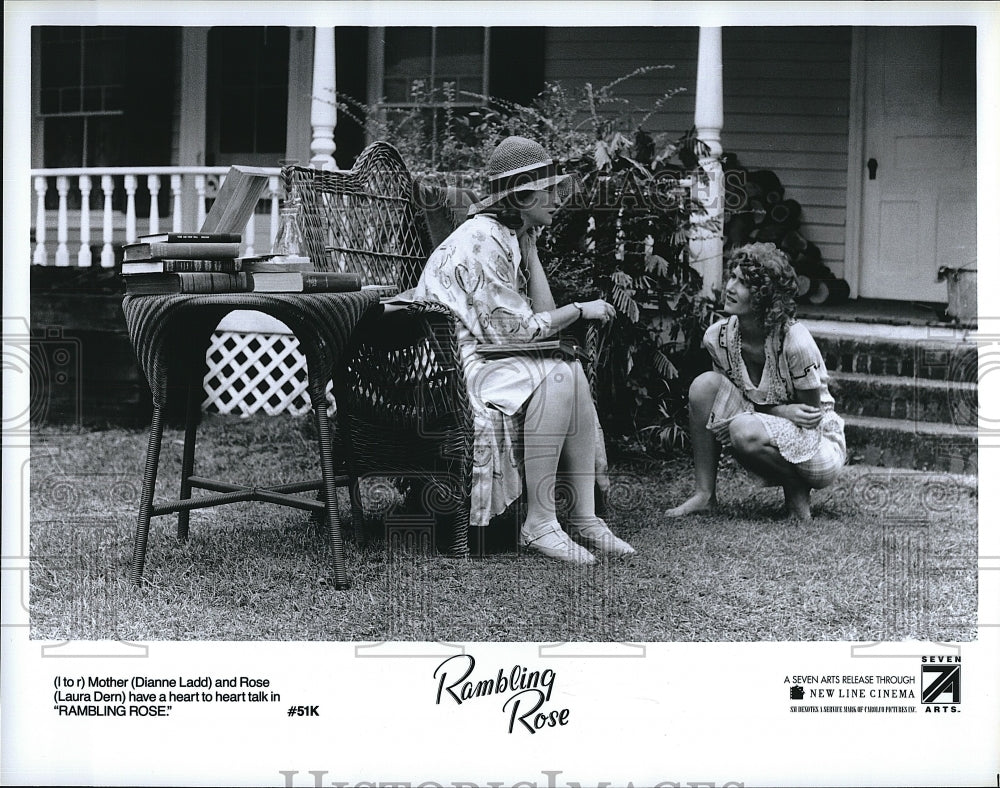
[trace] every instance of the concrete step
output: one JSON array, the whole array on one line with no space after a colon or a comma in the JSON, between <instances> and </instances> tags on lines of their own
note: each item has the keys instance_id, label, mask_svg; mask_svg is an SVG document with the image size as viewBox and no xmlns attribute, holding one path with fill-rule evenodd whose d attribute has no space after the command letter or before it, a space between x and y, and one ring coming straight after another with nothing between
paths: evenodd
<instances>
[{"instance_id":1,"label":"concrete step","mask_svg":"<svg viewBox=\"0 0 1000 788\"><path fill-rule=\"evenodd\" d=\"M915 422L939 422L975 429L978 419L978 387L976 383L964 381L942 380L909 376L847 372L834 372L830 378L830 390L836 401L837 412L841 414L904 420Z\"/></svg>"},{"instance_id":2,"label":"concrete step","mask_svg":"<svg viewBox=\"0 0 1000 788\"><path fill-rule=\"evenodd\" d=\"M972 341L942 341L938 339L887 339L878 337L848 336L833 336L821 334L815 337L829 371L875 375L884 375L944 381L949 380L974 383L977 379L978 365L978 346Z\"/></svg>"},{"instance_id":3,"label":"concrete step","mask_svg":"<svg viewBox=\"0 0 1000 788\"><path fill-rule=\"evenodd\" d=\"M844 418L846 438L850 462L879 466L945 471L952 473L976 474L978 469L978 440L976 429L950 424L861 416L846 414Z\"/></svg>"},{"instance_id":4,"label":"concrete step","mask_svg":"<svg viewBox=\"0 0 1000 788\"><path fill-rule=\"evenodd\" d=\"M838 412L843 416L850 461L869 465L977 474L978 379L979 375L978 345L968 328L842 323L834 321L802 320L817 341L830 375L830 386Z\"/></svg>"}]
</instances>

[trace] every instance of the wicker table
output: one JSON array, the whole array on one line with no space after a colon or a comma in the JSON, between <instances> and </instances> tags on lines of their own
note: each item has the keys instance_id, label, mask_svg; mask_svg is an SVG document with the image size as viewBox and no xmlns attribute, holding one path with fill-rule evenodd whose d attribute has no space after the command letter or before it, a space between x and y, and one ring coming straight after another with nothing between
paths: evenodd
<instances>
[{"instance_id":1,"label":"wicker table","mask_svg":"<svg viewBox=\"0 0 1000 788\"><path fill-rule=\"evenodd\" d=\"M141 586L150 518L178 511L178 539L187 539L189 510L243 501L261 501L324 513L332 548L335 586L338 590L349 587L336 496L333 451L333 430L327 411L326 387L332 378L337 387L335 368L348 346L356 326L378 303L378 296L368 291L341 293L245 293L188 295L125 296L123 309L131 341L152 393L153 411L129 581ZM309 393L318 429L322 479L253 488L193 475L196 438L206 364L205 353L212 333L223 316L234 310L255 310L271 315L290 327L307 359ZM186 423L179 499L153 504L169 378L186 387ZM322 501L297 494L309 491L322 491ZM194 487L214 493L192 497Z\"/></svg>"}]
</instances>

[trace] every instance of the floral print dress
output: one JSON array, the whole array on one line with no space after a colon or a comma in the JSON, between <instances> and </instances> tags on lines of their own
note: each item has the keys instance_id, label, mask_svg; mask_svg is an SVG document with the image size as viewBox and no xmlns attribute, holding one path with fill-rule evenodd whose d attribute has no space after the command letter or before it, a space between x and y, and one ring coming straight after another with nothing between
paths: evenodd
<instances>
[{"instance_id":1,"label":"floral print dress","mask_svg":"<svg viewBox=\"0 0 1000 788\"><path fill-rule=\"evenodd\" d=\"M518 448L523 406L545 378L565 363L557 359L522 355L486 359L477 350L480 343L518 343L544 339L555 333L548 312L535 313L530 305L517 235L490 215L480 214L464 222L432 253L416 287L406 295L415 300L433 300L449 307L458 319L458 343L465 370L474 416L474 459L470 526L483 527L521 495L522 487Z\"/></svg>"},{"instance_id":2,"label":"floral print dress","mask_svg":"<svg viewBox=\"0 0 1000 788\"><path fill-rule=\"evenodd\" d=\"M760 381L754 384L745 365L738 318L733 316L709 326L702 342L711 356L716 370L726 376L727 384L719 387L707 424L723 445L729 445L728 424L740 413L755 412L784 459L796 465L813 487L822 487L833 481L846 460L846 446L843 420L834 411L835 402L828 388L828 372L819 349L807 328L796 321L789 325L782 343L774 332L764 342L765 359ZM795 401L796 390L818 389L822 419L818 427L811 429L800 427L785 418L755 411L755 406L785 404Z\"/></svg>"}]
</instances>

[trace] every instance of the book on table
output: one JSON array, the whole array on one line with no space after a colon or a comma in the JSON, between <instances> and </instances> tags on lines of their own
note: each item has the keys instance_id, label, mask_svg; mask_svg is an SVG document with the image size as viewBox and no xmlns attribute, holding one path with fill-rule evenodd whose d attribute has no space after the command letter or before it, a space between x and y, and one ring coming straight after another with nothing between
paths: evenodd
<instances>
[{"instance_id":1,"label":"book on table","mask_svg":"<svg viewBox=\"0 0 1000 788\"><path fill-rule=\"evenodd\" d=\"M296 272L313 271L314 267L310 258L301 256L279 255L266 254L268 255L246 256L237 259L241 264L241 270L251 272Z\"/></svg>"},{"instance_id":2,"label":"book on table","mask_svg":"<svg viewBox=\"0 0 1000 788\"><path fill-rule=\"evenodd\" d=\"M315 270L309 258L301 257L295 258L242 257L221 259L184 259L178 258L123 261L121 273L124 275L150 273L181 273L210 272L220 273L253 272L302 272Z\"/></svg>"},{"instance_id":3,"label":"book on table","mask_svg":"<svg viewBox=\"0 0 1000 788\"><path fill-rule=\"evenodd\" d=\"M292 272L253 272L249 274L252 281L254 292L318 292L357 291L361 290L361 278L359 274L343 272L290 271Z\"/></svg>"},{"instance_id":4,"label":"book on table","mask_svg":"<svg viewBox=\"0 0 1000 788\"><path fill-rule=\"evenodd\" d=\"M379 297L380 301L385 301L390 300L398 296L400 291L398 286L394 285L366 284L361 286L361 291L373 292Z\"/></svg>"},{"instance_id":5,"label":"book on table","mask_svg":"<svg viewBox=\"0 0 1000 788\"><path fill-rule=\"evenodd\" d=\"M252 286L246 273L203 272L189 273L165 272L124 275L126 295L202 294L217 293L248 292Z\"/></svg>"},{"instance_id":6,"label":"book on table","mask_svg":"<svg viewBox=\"0 0 1000 788\"><path fill-rule=\"evenodd\" d=\"M232 258L219 260L199 259L171 259L122 262L121 272L123 276L162 273L236 273L243 270L241 260Z\"/></svg>"},{"instance_id":7,"label":"book on table","mask_svg":"<svg viewBox=\"0 0 1000 788\"><path fill-rule=\"evenodd\" d=\"M216 197L199 231L203 233L242 233L266 188L270 175L264 168L235 165L230 167L220 187Z\"/></svg>"},{"instance_id":8,"label":"book on table","mask_svg":"<svg viewBox=\"0 0 1000 788\"><path fill-rule=\"evenodd\" d=\"M166 242L138 242L123 245L123 259L127 262L150 260L185 259L234 259L239 256L239 243L192 242L188 243Z\"/></svg>"},{"instance_id":9,"label":"book on table","mask_svg":"<svg viewBox=\"0 0 1000 788\"><path fill-rule=\"evenodd\" d=\"M360 275L338 272L294 272L278 273L256 272L218 273L207 272L193 273L177 273L166 272L124 275L126 295L194 294L248 292L289 293L347 292L361 290Z\"/></svg>"},{"instance_id":10,"label":"book on table","mask_svg":"<svg viewBox=\"0 0 1000 788\"><path fill-rule=\"evenodd\" d=\"M242 235L238 233L165 232L138 236L137 241L144 243L242 243Z\"/></svg>"}]
</instances>

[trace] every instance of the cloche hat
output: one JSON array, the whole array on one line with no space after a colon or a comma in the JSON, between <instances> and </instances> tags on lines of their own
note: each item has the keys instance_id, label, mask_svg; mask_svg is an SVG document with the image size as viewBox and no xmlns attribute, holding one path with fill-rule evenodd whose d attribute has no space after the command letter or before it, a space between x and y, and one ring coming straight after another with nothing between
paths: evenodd
<instances>
[{"instance_id":1,"label":"cloche hat","mask_svg":"<svg viewBox=\"0 0 1000 788\"><path fill-rule=\"evenodd\" d=\"M539 143L521 136L510 136L499 143L488 161L487 169L489 192L488 196L469 206L468 216L473 216L494 205L505 197L515 192L543 190L553 185L562 185L573 178L569 175L558 175L554 161Z\"/></svg>"}]
</instances>

